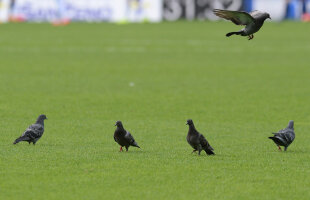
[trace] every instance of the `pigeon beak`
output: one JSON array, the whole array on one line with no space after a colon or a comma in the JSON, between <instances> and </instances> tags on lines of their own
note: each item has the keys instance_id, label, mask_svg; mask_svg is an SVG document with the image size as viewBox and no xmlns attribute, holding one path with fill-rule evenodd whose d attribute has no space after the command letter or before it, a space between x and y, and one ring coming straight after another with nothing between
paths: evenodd
<instances>
[{"instance_id":1,"label":"pigeon beak","mask_svg":"<svg viewBox=\"0 0 310 200\"><path fill-rule=\"evenodd\" d=\"M185 124L188 125L188 123Z\"/></svg>"},{"instance_id":2,"label":"pigeon beak","mask_svg":"<svg viewBox=\"0 0 310 200\"><path fill-rule=\"evenodd\" d=\"M117 124L113 125L116 126L117 126Z\"/></svg>"},{"instance_id":3,"label":"pigeon beak","mask_svg":"<svg viewBox=\"0 0 310 200\"><path fill-rule=\"evenodd\" d=\"M271 17L267 17L271 20L272 20Z\"/></svg>"}]
</instances>

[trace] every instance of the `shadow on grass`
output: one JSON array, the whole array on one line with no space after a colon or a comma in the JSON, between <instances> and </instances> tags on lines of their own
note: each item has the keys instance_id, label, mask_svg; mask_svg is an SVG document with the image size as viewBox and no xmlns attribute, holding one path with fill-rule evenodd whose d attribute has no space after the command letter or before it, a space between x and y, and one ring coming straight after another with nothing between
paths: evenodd
<instances>
[{"instance_id":1,"label":"shadow on grass","mask_svg":"<svg viewBox=\"0 0 310 200\"><path fill-rule=\"evenodd\" d=\"M120 152L119 150L114 150L116 151L112 150L108 151L110 152L124 154L144 154L149 153L150 154L153 152L146 151L141 149L139 150L131 150L129 149L128 151L124 151Z\"/></svg>"},{"instance_id":2,"label":"shadow on grass","mask_svg":"<svg viewBox=\"0 0 310 200\"><path fill-rule=\"evenodd\" d=\"M302 150L299 149L295 150L289 150L280 152L279 150L279 153L292 154L307 154L309 153L305 150Z\"/></svg>"}]
</instances>

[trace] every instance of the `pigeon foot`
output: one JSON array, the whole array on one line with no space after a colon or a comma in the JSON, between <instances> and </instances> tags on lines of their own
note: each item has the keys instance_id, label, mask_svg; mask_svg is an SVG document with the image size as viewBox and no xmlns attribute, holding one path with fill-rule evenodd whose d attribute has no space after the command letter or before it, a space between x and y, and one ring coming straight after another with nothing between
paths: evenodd
<instances>
[{"instance_id":1,"label":"pigeon foot","mask_svg":"<svg viewBox=\"0 0 310 200\"><path fill-rule=\"evenodd\" d=\"M278 145L278 150L281 151L282 151L281 147L279 146Z\"/></svg>"},{"instance_id":2,"label":"pigeon foot","mask_svg":"<svg viewBox=\"0 0 310 200\"><path fill-rule=\"evenodd\" d=\"M253 33L252 35L250 35L248 36L248 40L252 40L254 37Z\"/></svg>"},{"instance_id":3,"label":"pigeon foot","mask_svg":"<svg viewBox=\"0 0 310 200\"><path fill-rule=\"evenodd\" d=\"M121 146L120 148L120 152L124 151L123 150Z\"/></svg>"}]
</instances>

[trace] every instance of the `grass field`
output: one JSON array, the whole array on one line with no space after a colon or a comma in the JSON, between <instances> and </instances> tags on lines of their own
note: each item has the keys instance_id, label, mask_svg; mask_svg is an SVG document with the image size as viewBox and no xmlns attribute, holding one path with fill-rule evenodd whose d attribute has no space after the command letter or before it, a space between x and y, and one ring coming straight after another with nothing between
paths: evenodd
<instances>
[{"instance_id":1,"label":"grass field","mask_svg":"<svg viewBox=\"0 0 310 200\"><path fill-rule=\"evenodd\" d=\"M251 42L240 36L226 38L225 33L239 29L233 23L187 22L176 23L118 25L110 24L72 24L67 27L53 27L48 24L9 24L0 26L0 125L1 129L0 152L0 199L157 199L310 199L310 114L310 24L288 22L282 23L267 23ZM214 148L217 155L213 157L195 155L185 139L188 129L185 123L188 118L192 118L198 130L204 134ZM11 144L42 113L47 115L48 119L45 124L45 133L35 146L25 143ZM290 119L295 120L296 139L286 152L278 152L277 147L267 138L273 132L285 127ZM119 153L119 147L113 140L114 125L116 120L122 120L125 128L131 132L142 149L130 148L128 152Z\"/></svg>"}]
</instances>

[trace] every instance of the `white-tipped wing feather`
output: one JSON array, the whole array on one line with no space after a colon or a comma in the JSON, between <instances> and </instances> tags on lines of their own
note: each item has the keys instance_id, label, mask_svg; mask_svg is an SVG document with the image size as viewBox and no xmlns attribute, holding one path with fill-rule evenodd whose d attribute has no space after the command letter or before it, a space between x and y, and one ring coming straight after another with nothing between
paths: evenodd
<instances>
[{"instance_id":1,"label":"white-tipped wing feather","mask_svg":"<svg viewBox=\"0 0 310 200\"><path fill-rule=\"evenodd\" d=\"M245 12L236 11L222 10L218 9L214 9L213 11L216 16L226 19L231 21L237 25L247 25L251 23L255 22L255 19L249 14Z\"/></svg>"}]
</instances>

